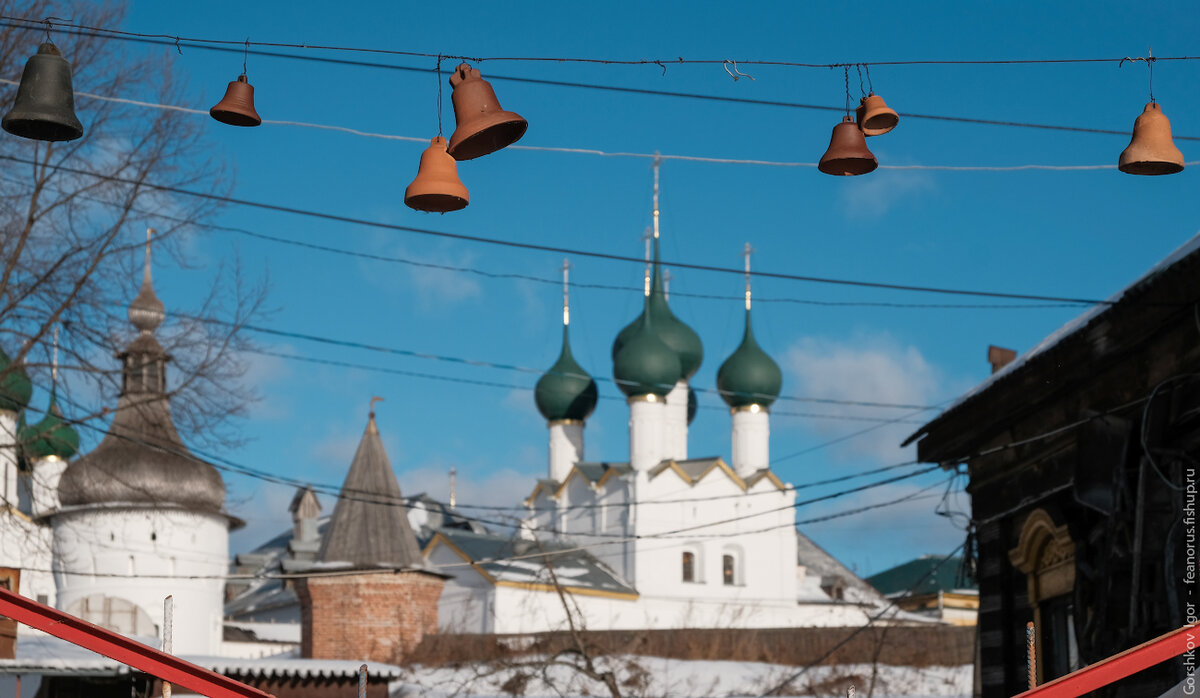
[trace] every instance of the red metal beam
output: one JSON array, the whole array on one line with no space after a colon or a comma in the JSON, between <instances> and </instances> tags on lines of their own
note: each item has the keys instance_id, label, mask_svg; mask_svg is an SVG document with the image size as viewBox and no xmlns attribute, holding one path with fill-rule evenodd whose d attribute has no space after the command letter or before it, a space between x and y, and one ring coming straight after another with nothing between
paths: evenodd
<instances>
[{"instance_id":1,"label":"red metal beam","mask_svg":"<svg viewBox=\"0 0 1200 698\"><path fill-rule=\"evenodd\" d=\"M1198 631L1195 626L1188 625L1166 634L1021 694L1015 698L1076 698L1180 655L1196 647Z\"/></svg>"},{"instance_id":2,"label":"red metal beam","mask_svg":"<svg viewBox=\"0 0 1200 698\"><path fill-rule=\"evenodd\" d=\"M138 642L7 590L0 589L0 614L72 643L116 660L138 670L211 698L274 698L270 694Z\"/></svg>"}]
</instances>

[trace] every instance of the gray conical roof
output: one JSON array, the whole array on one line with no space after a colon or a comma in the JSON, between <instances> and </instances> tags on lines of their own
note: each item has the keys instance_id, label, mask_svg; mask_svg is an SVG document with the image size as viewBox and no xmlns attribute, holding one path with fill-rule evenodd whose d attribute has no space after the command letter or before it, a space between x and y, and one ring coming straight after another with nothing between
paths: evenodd
<instances>
[{"instance_id":1,"label":"gray conical roof","mask_svg":"<svg viewBox=\"0 0 1200 698\"><path fill-rule=\"evenodd\" d=\"M214 466L193 455L183 443L175 427L166 390L166 367L171 359L153 334L163 318L163 307L154 292L149 272L149 249L147 245L147 264L140 292L129 306L130 321L140 332L118 357L123 365L122 388L113 420L105 436L97 447L71 464L62 475L59 486L60 500L64 506L102 505L125 503L171 505L214 513L223 511L226 491L222 478Z\"/></svg>"},{"instance_id":2,"label":"gray conical roof","mask_svg":"<svg viewBox=\"0 0 1200 698\"><path fill-rule=\"evenodd\" d=\"M416 568L422 566L421 552L407 517L407 509L403 504L401 490L384 448L372 413L351 465L332 516L326 528L317 560L323 562L348 562L357 567L383 567Z\"/></svg>"}]
</instances>

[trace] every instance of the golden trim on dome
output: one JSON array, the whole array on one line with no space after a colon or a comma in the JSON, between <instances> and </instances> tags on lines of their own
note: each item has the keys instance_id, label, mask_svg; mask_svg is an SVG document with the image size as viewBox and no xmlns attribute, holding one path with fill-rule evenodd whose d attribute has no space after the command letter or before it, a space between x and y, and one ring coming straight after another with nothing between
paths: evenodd
<instances>
[{"instance_id":1,"label":"golden trim on dome","mask_svg":"<svg viewBox=\"0 0 1200 698\"><path fill-rule=\"evenodd\" d=\"M556 419L552 420L548 420L547 425L548 427L559 426L577 425L581 426L585 425L585 421L577 419Z\"/></svg>"},{"instance_id":2,"label":"golden trim on dome","mask_svg":"<svg viewBox=\"0 0 1200 698\"><path fill-rule=\"evenodd\" d=\"M731 415L740 412L745 412L756 413L761 412L765 413L770 412L768 408L757 403L751 403L751 404L730 408Z\"/></svg>"},{"instance_id":3,"label":"golden trim on dome","mask_svg":"<svg viewBox=\"0 0 1200 698\"><path fill-rule=\"evenodd\" d=\"M632 404L636 402L661 403L665 404L665 398L653 393L648 393L644 394L631 396L627 399L627 404Z\"/></svg>"}]
</instances>

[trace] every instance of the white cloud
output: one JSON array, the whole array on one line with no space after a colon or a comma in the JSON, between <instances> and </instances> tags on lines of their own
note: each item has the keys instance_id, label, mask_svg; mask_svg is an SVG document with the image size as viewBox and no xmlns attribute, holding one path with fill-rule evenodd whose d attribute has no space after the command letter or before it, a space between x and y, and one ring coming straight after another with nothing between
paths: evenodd
<instances>
[{"instance_id":1,"label":"white cloud","mask_svg":"<svg viewBox=\"0 0 1200 698\"><path fill-rule=\"evenodd\" d=\"M411 295L420 309L429 310L482 297L482 291L478 278L468 273L439 267L474 267L478 258L475 252L462 246L454 247L444 246L433 252L416 253L399 244L380 237L375 237L375 251L382 255L410 260L413 264L382 264L372 261L364 261L360 266L363 277L390 293Z\"/></svg>"},{"instance_id":2,"label":"white cloud","mask_svg":"<svg viewBox=\"0 0 1200 698\"><path fill-rule=\"evenodd\" d=\"M887 334L869 336L863 335L846 342L807 337L793 345L786 354L785 369L788 373L788 393L824 399L915 405L931 405L944 391L941 373L927 362L915 346L902 346ZM898 445L916 426L907 422L880 427L837 445L838 451L845 454L901 461L905 455ZM929 412L913 415L914 410L895 409L850 405L812 404L813 411L847 417L918 420L933 415ZM828 419L811 419L805 424L824 438L835 438L855 430L873 426L872 422ZM789 403L787 409L797 409L798 403Z\"/></svg>"},{"instance_id":3,"label":"white cloud","mask_svg":"<svg viewBox=\"0 0 1200 698\"><path fill-rule=\"evenodd\" d=\"M463 504L483 504L500 506L517 505L533 490L535 476L508 468L488 471L486 475L471 474L459 466L456 478L456 502ZM403 492L407 495L415 495L423 492L440 501L449 501L449 463L431 463L420 468L404 470L398 474ZM485 518L495 518L489 513L469 510L467 513ZM480 468L472 468L473 472L480 472ZM544 454L537 454L544 460Z\"/></svg>"},{"instance_id":4,"label":"white cloud","mask_svg":"<svg viewBox=\"0 0 1200 698\"><path fill-rule=\"evenodd\" d=\"M872 219L881 217L902 201L909 200L920 194L932 193L937 190L934 180L928 173L904 170L879 170L860 181L854 181L851 186L843 188L841 198L844 211L849 218Z\"/></svg>"}]
</instances>

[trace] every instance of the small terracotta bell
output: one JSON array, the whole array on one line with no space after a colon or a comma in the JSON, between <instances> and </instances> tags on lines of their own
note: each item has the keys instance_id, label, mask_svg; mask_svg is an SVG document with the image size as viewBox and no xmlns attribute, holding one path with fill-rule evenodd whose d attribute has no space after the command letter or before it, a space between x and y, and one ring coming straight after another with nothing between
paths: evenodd
<instances>
[{"instance_id":1,"label":"small terracotta bell","mask_svg":"<svg viewBox=\"0 0 1200 698\"><path fill-rule=\"evenodd\" d=\"M210 115L217 121L234 126L251 127L260 125L262 120L255 109L253 100L254 92L253 86L248 83L246 75L242 74L234 81L229 83L226 94L221 101L210 109Z\"/></svg>"},{"instance_id":2,"label":"small terracotta bell","mask_svg":"<svg viewBox=\"0 0 1200 698\"><path fill-rule=\"evenodd\" d=\"M882 97L872 93L866 97L862 98L856 112L858 126L867 137L885 134L895 128L899 120L897 112L887 106Z\"/></svg>"},{"instance_id":3,"label":"small terracotta bell","mask_svg":"<svg viewBox=\"0 0 1200 698\"><path fill-rule=\"evenodd\" d=\"M1178 173L1184 169L1184 157L1180 150L1174 145L1169 121L1157 103L1151 102L1145 106L1144 111L1135 121L1131 142L1120 155L1118 169L1125 173L1139 175L1161 175Z\"/></svg>"},{"instance_id":4,"label":"small terracotta bell","mask_svg":"<svg viewBox=\"0 0 1200 698\"><path fill-rule=\"evenodd\" d=\"M444 213L463 209L469 204L468 191L458 178L456 162L447 152L447 142L442 136L432 138L431 145L422 153L418 173L413 182L406 188L404 201L407 206L420 211Z\"/></svg>"},{"instance_id":5,"label":"small terracotta bell","mask_svg":"<svg viewBox=\"0 0 1200 698\"><path fill-rule=\"evenodd\" d=\"M468 160L492 153L514 143L522 137L528 126L527 121L517 114L502 109L490 84L481 78L481 72L463 62L449 78L450 83L453 88L452 97L457 127L450 139L448 152L456 161Z\"/></svg>"},{"instance_id":6,"label":"small terracotta bell","mask_svg":"<svg viewBox=\"0 0 1200 698\"><path fill-rule=\"evenodd\" d=\"M83 128L74 111L72 75L70 65L53 43L47 41L39 46L38 52L27 60L11 111L3 116L2 125L4 130L21 137L44 141L68 141L80 138L83 134Z\"/></svg>"},{"instance_id":7,"label":"small terracotta bell","mask_svg":"<svg viewBox=\"0 0 1200 698\"><path fill-rule=\"evenodd\" d=\"M867 147L864 134L848 115L833 130L829 147L818 163L818 169L825 174L848 176L866 174L876 169L878 165L877 160Z\"/></svg>"}]
</instances>

